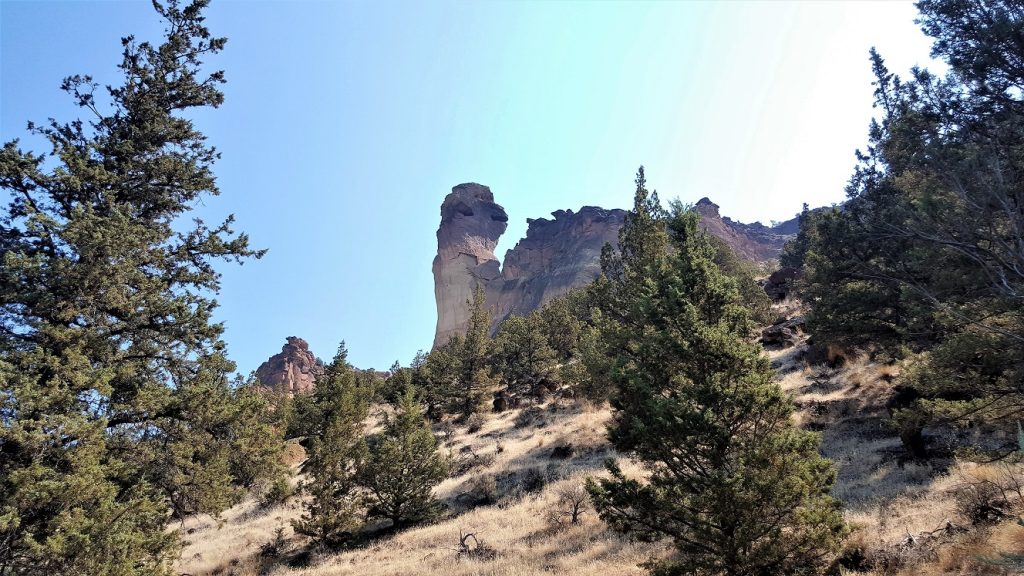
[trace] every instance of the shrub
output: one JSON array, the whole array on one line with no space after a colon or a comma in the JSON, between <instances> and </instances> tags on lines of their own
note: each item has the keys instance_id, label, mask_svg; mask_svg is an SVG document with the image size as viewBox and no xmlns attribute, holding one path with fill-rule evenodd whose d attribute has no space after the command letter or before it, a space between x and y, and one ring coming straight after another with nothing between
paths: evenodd
<instances>
[{"instance_id":1,"label":"shrub","mask_svg":"<svg viewBox=\"0 0 1024 576\"><path fill-rule=\"evenodd\" d=\"M468 489L464 494L473 505L486 505L495 503L499 497L495 475L491 474L481 474L471 479L468 485Z\"/></svg>"},{"instance_id":2,"label":"shrub","mask_svg":"<svg viewBox=\"0 0 1024 576\"><path fill-rule=\"evenodd\" d=\"M542 420L544 412L543 409L538 406L531 406L521 410L516 416L514 422L514 426L517 428L524 428L532 425L539 420Z\"/></svg>"},{"instance_id":3,"label":"shrub","mask_svg":"<svg viewBox=\"0 0 1024 576\"><path fill-rule=\"evenodd\" d=\"M957 511L966 520L976 525L995 523L1009 516L1015 511L1019 510L1024 502L1024 472L1019 464L1003 462L998 464L978 466L970 469L963 465L957 470L960 481L954 489L954 495Z\"/></svg>"},{"instance_id":4,"label":"shrub","mask_svg":"<svg viewBox=\"0 0 1024 576\"><path fill-rule=\"evenodd\" d=\"M261 498L261 505L266 508L283 504L294 494L294 490L287 478L280 478L275 480Z\"/></svg>"},{"instance_id":5,"label":"shrub","mask_svg":"<svg viewBox=\"0 0 1024 576\"><path fill-rule=\"evenodd\" d=\"M465 421L466 427L468 433L475 433L481 430L485 422L483 415L479 413L473 413L468 416Z\"/></svg>"},{"instance_id":6,"label":"shrub","mask_svg":"<svg viewBox=\"0 0 1024 576\"><path fill-rule=\"evenodd\" d=\"M567 524L578 525L588 508L589 496L583 485L573 483L559 488L555 493L555 501L547 513L546 518L549 524L553 526L563 526Z\"/></svg>"}]
</instances>

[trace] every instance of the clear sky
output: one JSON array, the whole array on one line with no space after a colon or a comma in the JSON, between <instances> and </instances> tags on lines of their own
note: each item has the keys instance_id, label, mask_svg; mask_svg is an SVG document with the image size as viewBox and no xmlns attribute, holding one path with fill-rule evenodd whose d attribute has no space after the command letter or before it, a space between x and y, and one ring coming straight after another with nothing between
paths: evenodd
<instances>
[{"instance_id":1,"label":"clear sky","mask_svg":"<svg viewBox=\"0 0 1024 576\"><path fill-rule=\"evenodd\" d=\"M270 249L266 257L239 267L226 264L218 318L225 322L230 355L244 373L254 369L293 335L304 337L319 356L329 359L343 338L356 366L386 369L395 358L407 364L417 349L430 347L436 318L431 270L441 200L454 184L473 181L488 185L511 217L498 249L499 258L525 233L525 219L579 206L629 207L635 168L644 163L649 181L663 197L692 202L709 195L727 215L745 222L789 219L807 202L814 206L841 202L857 148L863 146L872 109L868 49L875 45L897 73L928 62L929 41L914 24L915 8L908 2L476 2L218 2L208 10L210 31L229 38L226 50L210 63L227 73L225 106L197 117L199 127L224 154L216 168L222 195L196 208L209 221L233 212L255 246ZM102 82L115 82L121 35L158 40L161 27L147 1L58 2L0 0L0 141L24 136L26 120L69 119L78 113L58 87L63 76L87 72Z\"/></svg>"}]
</instances>

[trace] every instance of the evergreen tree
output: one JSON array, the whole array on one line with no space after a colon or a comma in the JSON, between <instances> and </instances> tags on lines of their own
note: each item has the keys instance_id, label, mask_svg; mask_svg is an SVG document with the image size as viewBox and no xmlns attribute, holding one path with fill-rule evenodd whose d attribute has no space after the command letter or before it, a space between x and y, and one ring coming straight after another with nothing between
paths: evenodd
<instances>
[{"instance_id":1,"label":"evergreen tree","mask_svg":"<svg viewBox=\"0 0 1024 576\"><path fill-rule=\"evenodd\" d=\"M388 519L396 529L432 518L438 512L439 504L432 496L432 488L447 476L447 462L437 451L438 443L422 413L415 388L408 386L399 400L397 413L385 423L385 429L382 435L371 443L369 456L360 474L362 484L369 490L369 516Z\"/></svg>"},{"instance_id":2,"label":"evergreen tree","mask_svg":"<svg viewBox=\"0 0 1024 576\"><path fill-rule=\"evenodd\" d=\"M807 233L805 299L812 307L808 323L818 341L898 350L910 363L900 382L921 399L895 414L908 449L922 457L925 452L925 425L991 425L1011 434L1024 408L1024 258L1024 155L1024 102L1019 89L1024 83L1019 51L1024 32L1024 19L1018 2L999 0L923 0L918 3L923 30L935 39L931 53L946 60L951 69L944 78L916 68L905 81L889 71L879 53L871 51L878 119L870 125L869 144L852 176L844 209L823 212L800 226Z\"/></svg>"},{"instance_id":3,"label":"evergreen tree","mask_svg":"<svg viewBox=\"0 0 1024 576\"><path fill-rule=\"evenodd\" d=\"M772 321L771 301L764 289L755 279L760 273L759 268L753 263L739 256L722 240L713 236L707 236L714 249L713 261L723 274L734 281L742 302L748 310L753 321L759 324L768 324Z\"/></svg>"},{"instance_id":4,"label":"evergreen tree","mask_svg":"<svg viewBox=\"0 0 1024 576\"><path fill-rule=\"evenodd\" d=\"M10 201L0 221L0 574L147 575L165 573L176 553L177 534L166 529L169 512L176 517L199 512L215 514L241 499L243 489L280 470L276 463L281 445L265 420L266 403L246 387L235 388L227 377L235 368L225 357L221 325L211 321L220 280L213 263L221 258L240 262L261 253L249 249L246 236L232 233L230 219L213 227L184 218L192 206L218 191L212 167L218 155L190 120L196 109L221 105L223 73L203 74L201 60L222 50L226 40L212 36L203 24L204 0L181 6L177 1L153 4L166 23L166 38L158 45L124 38L121 84L99 92L89 76L66 77L62 87L89 116L89 120L28 126L31 132L48 140L52 150L41 155L22 150L16 140L0 148L0 186Z\"/></svg>"},{"instance_id":5,"label":"evergreen tree","mask_svg":"<svg viewBox=\"0 0 1024 576\"><path fill-rule=\"evenodd\" d=\"M458 351L458 379L455 383L455 387L450 398L451 404L450 410L466 417L481 410L493 387L493 380L491 376L492 364L491 356L493 343L490 333L491 318L485 303L485 294L482 286L477 284L470 306L470 316L465 334L461 339L461 346Z\"/></svg>"},{"instance_id":6,"label":"evergreen tree","mask_svg":"<svg viewBox=\"0 0 1024 576\"><path fill-rule=\"evenodd\" d=\"M380 400L393 405L399 404L406 388L412 385L413 379L413 369L410 367L402 367L397 359L390 368L388 377L385 380L379 393Z\"/></svg>"},{"instance_id":7,"label":"evergreen tree","mask_svg":"<svg viewBox=\"0 0 1024 576\"><path fill-rule=\"evenodd\" d=\"M579 339L584 326L575 308L579 306L577 302L580 298L577 290L552 300L547 303L537 312L547 344L555 353L557 359L563 361L568 360L576 354Z\"/></svg>"},{"instance_id":8,"label":"evergreen tree","mask_svg":"<svg viewBox=\"0 0 1024 576\"><path fill-rule=\"evenodd\" d=\"M314 436L310 439L307 459L303 469L312 477L302 488L310 497L302 518L292 523L296 532L307 535L320 545L335 546L346 544L361 527L365 512L365 498L359 484L359 473L366 459L367 449L365 440L364 423L368 414L369 391L357 385L355 370L347 361L347 351L343 342L336 355L322 377L317 379L314 400L319 418L313 429Z\"/></svg>"},{"instance_id":9,"label":"evergreen tree","mask_svg":"<svg viewBox=\"0 0 1024 576\"><path fill-rule=\"evenodd\" d=\"M607 320L600 333L613 358L610 376L615 385L612 401L615 418L609 436L618 450L641 461L651 473L642 479L627 478L613 461L607 462L611 478L587 482L599 515L617 530L651 538L671 537L680 553L676 559L647 564L658 574L704 574L709 575L818 574L845 532L838 505L828 496L835 474L829 462L819 456L817 435L793 427L790 402L775 382L770 362L750 339L752 324L734 283L714 265L715 248L698 226L699 215L676 204L667 217L653 194L647 192L642 171L638 175L634 206L620 234L621 256L606 251L596 304Z\"/></svg>"},{"instance_id":10,"label":"evergreen tree","mask_svg":"<svg viewBox=\"0 0 1024 576\"><path fill-rule=\"evenodd\" d=\"M796 236L785 244L779 262L782 267L797 268L802 268L805 260L809 242L808 233L813 227L810 222L812 214L807 203L804 203L798 219L799 228Z\"/></svg>"},{"instance_id":11,"label":"evergreen tree","mask_svg":"<svg viewBox=\"0 0 1024 576\"><path fill-rule=\"evenodd\" d=\"M461 359L463 347L463 337L456 333L448 342L432 350L426 357L421 369L414 372L414 383L418 381L426 408L426 416L435 421L440 419L443 414L452 410L453 398L458 398L459 384L461 372Z\"/></svg>"},{"instance_id":12,"label":"evergreen tree","mask_svg":"<svg viewBox=\"0 0 1024 576\"><path fill-rule=\"evenodd\" d=\"M544 329L544 321L539 313L535 312L525 317L512 315L503 322L495 342L494 365L508 389L512 394L542 399L547 389L558 382L556 353L548 344Z\"/></svg>"}]
</instances>

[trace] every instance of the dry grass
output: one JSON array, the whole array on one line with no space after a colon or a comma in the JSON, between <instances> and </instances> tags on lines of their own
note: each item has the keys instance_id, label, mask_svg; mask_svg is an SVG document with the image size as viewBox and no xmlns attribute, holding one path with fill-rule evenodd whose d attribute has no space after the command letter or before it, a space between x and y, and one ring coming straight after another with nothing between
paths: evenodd
<instances>
[{"instance_id":1,"label":"dry grass","mask_svg":"<svg viewBox=\"0 0 1024 576\"><path fill-rule=\"evenodd\" d=\"M448 576L490 575L521 576L543 574L643 574L637 564L669 552L667 546L634 544L607 530L592 511L584 514L580 525L552 524L551 513L560 493L582 482L585 477L602 473L602 460L615 455L604 437L609 411L557 400L542 409L528 425L517 425L518 410L486 416L479 430L470 434L464 426L438 427L451 433L441 448L466 467L464 472L439 484L434 493L448 505L449 515L430 525L417 527L348 552L307 554L303 566L286 560L307 543L291 532L290 521L301 514L301 504L295 497L281 507L263 511L250 501L227 512L219 522L210 518L191 518L182 525L186 545L176 571L193 575L288 576L444 574ZM873 566L872 576L997 576L1014 573L985 561L1013 552L1024 553L1024 528L1010 521L990 528L976 529L960 514L956 495L965 478L994 478L994 469L964 464L951 468L903 461L900 440L888 426L885 407L898 366L873 362L861 354L844 352L841 368L806 365L806 344L769 352L783 389L794 397L797 424L821 433L823 454L832 459L839 473L833 494L844 503L846 519L855 527L846 549L858 549ZM475 559L458 556L459 535L473 531L494 556ZM291 553L278 560L261 558L260 550L283 525ZM465 496L481 484L493 486L495 504L474 507ZM547 483L538 491L523 488L524 478L540 475ZM968 528L950 536L941 529L948 525ZM632 462L621 461L628 474L642 472ZM559 449L563 457L551 457Z\"/></svg>"},{"instance_id":2,"label":"dry grass","mask_svg":"<svg viewBox=\"0 0 1024 576\"><path fill-rule=\"evenodd\" d=\"M272 510L262 510L251 501L225 512L220 522L208 517L191 518L182 525L186 546L175 570L192 575L287 576L445 574L449 576L471 575L584 574L643 574L637 564L666 551L664 546L632 543L608 531L592 511L584 514L579 525L553 526L549 513L564 489L581 484L587 476L601 474L603 460L613 454L604 437L609 412L571 403L553 403L546 406L532 426L515 428L516 410L487 417L480 430L472 434L459 427L442 447L456 458L475 453L484 464L438 485L434 494L449 505L450 515L433 524L414 528L358 549L332 554L312 554L308 566L300 567L260 557L261 546L273 540L276 528L283 526L293 552L307 543L292 533L290 522L302 513L298 498ZM495 505L472 508L459 497L471 489L473 479L487 475L495 477L499 501ZM490 560L461 559L456 555L460 532L473 532L496 555ZM525 494L518 484L527 471L539 471L547 481L542 491ZM551 458L551 451L571 445L570 458ZM625 471L640 473L635 465L623 460Z\"/></svg>"}]
</instances>

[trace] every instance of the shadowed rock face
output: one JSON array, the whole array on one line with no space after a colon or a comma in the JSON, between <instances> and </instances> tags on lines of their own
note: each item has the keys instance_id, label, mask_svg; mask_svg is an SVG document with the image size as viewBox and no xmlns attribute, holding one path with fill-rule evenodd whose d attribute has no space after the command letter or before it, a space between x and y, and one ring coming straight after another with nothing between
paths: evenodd
<instances>
[{"instance_id":1,"label":"shadowed rock face","mask_svg":"<svg viewBox=\"0 0 1024 576\"><path fill-rule=\"evenodd\" d=\"M256 375L264 389L279 394L292 395L313 392L315 378L324 372L324 367L310 350L306 341L300 338L292 336L287 338L287 342L283 347L281 353L275 355L262 364L256 371Z\"/></svg>"},{"instance_id":2,"label":"shadowed rock face","mask_svg":"<svg viewBox=\"0 0 1024 576\"><path fill-rule=\"evenodd\" d=\"M507 224L507 215L486 186L470 183L454 187L441 206L441 223L437 232L438 254L433 263L438 318L434 346L445 344L453 334L464 332L469 316L469 301L477 284L484 286L487 305L492 315L492 334L508 315L526 315L571 289L591 283L600 274L600 253L605 242L617 246L618 232L625 220L627 211L586 206L577 211L561 210L552 213L553 219L528 219L527 236L506 252L503 264L499 262L493 251ZM758 263L777 259L784 244L796 231L796 219L769 228L759 223L742 224L720 216L717 205L704 197L694 207L701 215L701 224L709 233L722 239L738 254Z\"/></svg>"}]
</instances>

